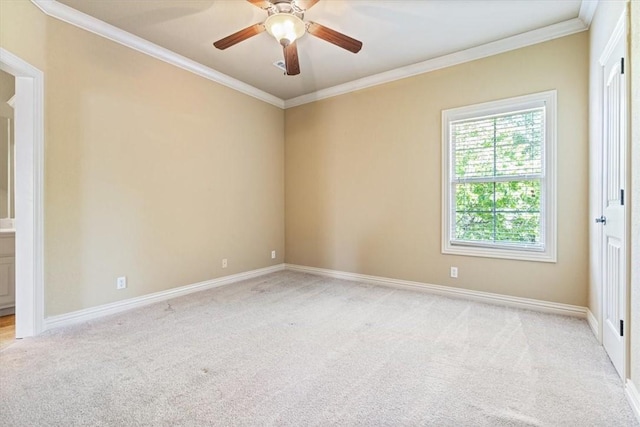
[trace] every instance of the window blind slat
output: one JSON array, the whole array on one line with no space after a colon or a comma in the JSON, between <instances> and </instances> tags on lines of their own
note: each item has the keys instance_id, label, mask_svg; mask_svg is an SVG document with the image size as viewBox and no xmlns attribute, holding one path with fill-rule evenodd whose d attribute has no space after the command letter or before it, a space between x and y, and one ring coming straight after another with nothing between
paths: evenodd
<instances>
[{"instance_id":1,"label":"window blind slat","mask_svg":"<svg viewBox=\"0 0 640 427\"><path fill-rule=\"evenodd\" d=\"M452 149L455 177L461 178L514 175L530 175L541 174L543 165L542 160L544 141L544 107L516 113L451 123Z\"/></svg>"},{"instance_id":2,"label":"window blind slat","mask_svg":"<svg viewBox=\"0 0 640 427\"><path fill-rule=\"evenodd\" d=\"M505 182L523 180L527 181L530 180L541 180L544 176L541 174L533 174L531 175L504 175L493 177L494 176L482 177L474 177L454 178L453 183L466 183L501 182Z\"/></svg>"}]
</instances>

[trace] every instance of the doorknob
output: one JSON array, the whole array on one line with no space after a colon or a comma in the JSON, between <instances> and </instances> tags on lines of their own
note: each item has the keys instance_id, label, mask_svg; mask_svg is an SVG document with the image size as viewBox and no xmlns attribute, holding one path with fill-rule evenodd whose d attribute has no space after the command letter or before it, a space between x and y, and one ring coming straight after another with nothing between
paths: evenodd
<instances>
[{"instance_id":1,"label":"doorknob","mask_svg":"<svg viewBox=\"0 0 640 427\"><path fill-rule=\"evenodd\" d=\"M595 219L595 222L598 223L603 223L601 224L606 225L606 218L605 216L601 216L601 217Z\"/></svg>"}]
</instances>

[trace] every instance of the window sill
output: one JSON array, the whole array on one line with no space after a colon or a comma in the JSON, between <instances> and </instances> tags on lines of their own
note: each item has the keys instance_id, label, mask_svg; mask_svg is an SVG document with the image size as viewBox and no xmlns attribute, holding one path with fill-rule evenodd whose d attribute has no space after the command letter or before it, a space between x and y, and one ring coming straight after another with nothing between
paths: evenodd
<instances>
[{"instance_id":1,"label":"window sill","mask_svg":"<svg viewBox=\"0 0 640 427\"><path fill-rule=\"evenodd\" d=\"M549 250L537 252L538 251L515 250L499 248L480 247L476 247L460 245L453 245L448 243L443 245L442 252L444 254L451 255L470 256L492 258L515 260L553 263L557 262L556 255Z\"/></svg>"}]
</instances>

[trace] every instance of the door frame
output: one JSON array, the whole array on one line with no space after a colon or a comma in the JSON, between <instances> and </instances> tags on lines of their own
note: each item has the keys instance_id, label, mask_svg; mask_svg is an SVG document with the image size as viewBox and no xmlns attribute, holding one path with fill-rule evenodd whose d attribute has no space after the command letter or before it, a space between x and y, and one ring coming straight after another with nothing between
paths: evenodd
<instances>
[{"instance_id":1,"label":"door frame","mask_svg":"<svg viewBox=\"0 0 640 427\"><path fill-rule=\"evenodd\" d=\"M625 113L626 126L624 148L626 155L624 180L621 184L624 189L628 199L630 199L629 182L630 168L630 115L629 101L630 97L630 85L628 79L628 33L628 7L627 5L618 20L600 57L598 63L600 67L600 106L600 144L601 162L599 166L600 187L599 198L600 209L602 213L604 206L603 200L605 193L602 188L604 181L603 171L604 153L604 108L606 84L607 77L604 72L605 66L611 57L616 46L620 41L624 42L625 71L624 75L625 83L625 100L626 106ZM630 371L629 343L630 321L630 264L629 260L630 248L629 230L631 229L630 200L624 204L624 221L623 225L624 245L624 264L625 276L624 285L625 303L624 312L622 380L626 380ZM603 336L604 302L604 268L600 268L599 331L599 340L602 344ZM603 233L601 231L599 242L599 263L604 255Z\"/></svg>"},{"instance_id":2,"label":"door frame","mask_svg":"<svg viewBox=\"0 0 640 427\"><path fill-rule=\"evenodd\" d=\"M15 116L14 123L16 150L15 203L15 234L16 250L15 254L16 314L16 337L21 338L38 335L44 330L44 156L44 75L42 71L5 49L0 48L0 69L14 76L16 88L14 112Z\"/></svg>"}]
</instances>

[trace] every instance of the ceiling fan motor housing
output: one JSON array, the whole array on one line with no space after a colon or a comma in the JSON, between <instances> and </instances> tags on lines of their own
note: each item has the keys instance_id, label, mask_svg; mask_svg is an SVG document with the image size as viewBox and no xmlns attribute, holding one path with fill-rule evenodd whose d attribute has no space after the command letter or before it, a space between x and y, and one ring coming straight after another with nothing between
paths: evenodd
<instances>
[{"instance_id":1,"label":"ceiling fan motor housing","mask_svg":"<svg viewBox=\"0 0 640 427\"><path fill-rule=\"evenodd\" d=\"M304 12L315 5L320 0L246 0L251 4L267 12L268 16L264 23L255 24L214 42L216 48L223 50L254 36L266 31L272 36L283 46L286 75L292 76L300 73L299 61L296 40L308 33L353 53L359 52L362 47L362 42L337 31L314 22L303 22Z\"/></svg>"},{"instance_id":2,"label":"ceiling fan motor housing","mask_svg":"<svg viewBox=\"0 0 640 427\"><path fill-rule=\"evenodd\" d=\"M304 18L304 11L306 10L300 8L294 1L290 0L271 0L271 5L267 8L265 8L269 15L284 13L290 14L302 19Z\"/></svg>"}]
</instances>

